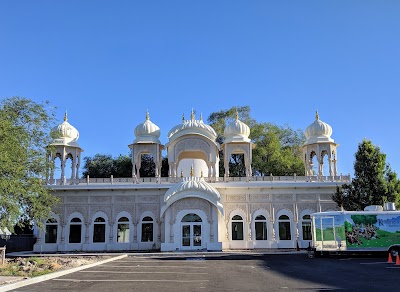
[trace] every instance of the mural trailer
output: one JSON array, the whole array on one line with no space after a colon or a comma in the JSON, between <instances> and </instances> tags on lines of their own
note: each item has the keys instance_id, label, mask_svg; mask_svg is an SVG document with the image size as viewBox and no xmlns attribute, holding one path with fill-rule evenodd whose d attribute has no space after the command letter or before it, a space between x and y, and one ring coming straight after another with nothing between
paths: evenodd
<instances>
[{"instance_id":1,"label":"mural trailer","mask_svg":"<svg viewBox=\"0 0 400 292\"><path fill-rule=\"evenodd\" d=\"M381 206L381 210L369 211L342 211L320 212L311 214L312 232L313 244L312 248L315 256L326 255L330 253L342 253L381 252L390 252L392 256L397 256L400 251L400 211L383 211Z\"/></svg>"}]
</instances>

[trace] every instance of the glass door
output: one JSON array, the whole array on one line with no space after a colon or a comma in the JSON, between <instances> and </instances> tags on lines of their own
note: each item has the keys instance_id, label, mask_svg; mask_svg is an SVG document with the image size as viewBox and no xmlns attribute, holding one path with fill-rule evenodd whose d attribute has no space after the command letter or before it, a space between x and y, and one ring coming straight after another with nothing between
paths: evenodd
<instances>
[{"instance_id":1,"label":"glass door","mask_svg":"<svg viewBox=\"0 0 400 292\"><path fill-rule=\"evenodd\" d=\"M189 223L185 223L187 224L182 224L182 249L188 249L186 250L195 249L200 249L202 245L202 240L201 231L202 227L201 224Z\"/></svg>"},{"instance_id":2,"label":"glass door","mask_svg":"<svg viewBox=\"0 0 400 292\"><path fill-rule=\"evenodd\" d=\"M190 230L191 228L190 224L184 224L186 225L182 225L182 247L190 247L191 244L190 243L191 234Z\"/></svg>"}]
</instances>

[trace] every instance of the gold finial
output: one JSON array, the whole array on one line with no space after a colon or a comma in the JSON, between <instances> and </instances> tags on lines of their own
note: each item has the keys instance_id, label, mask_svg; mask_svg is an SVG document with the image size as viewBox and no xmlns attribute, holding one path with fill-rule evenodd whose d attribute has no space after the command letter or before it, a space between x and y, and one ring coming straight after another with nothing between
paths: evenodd
<instances>
[{"instance_id":1,"label":"gold finial","mask_svg":"<svg viewBox=\"0 0 400 292\"><path fill-rule=\"evenodd\" d=\"M237 108L236 111L236 117L235 115L236 120L239 120L239 116Z\"/></svg>"},{"instance_id":2,"label":"gold finial","mask_svg":"<svg viewBox=\"0 0 400 292\"><path fill-rule=\"evenodd\" d=\"M202 113L200 115L200 121L202 121L203 120Z\"/></svg>"},{"instance_id":3,"label":"gold finial","mask_svg":"<svg viewBox=\"0 0 400 292\"><path fill-rule=\"evenodd\" d=\"M316 117L315 115L316 120L319 120L319 117L318 110L316 110Z\"/></svg>"},{"instance_id":4,"label":"gold finial","mask_svg":"<svg viewBox=\"0 0 400 292\"><path fill-rule=\"evenodd\" d=\"M68 121L67 112L66 110L64 116L64 121Z\"/></svg>"},{"instance_id":5,"label":"gold finial","mask_svg":"<svg viewBox=\"0 0 400 292\"><path fill-rule=\"evenodd\" d=\"M193 166L192 164L191 169L190 176L193 177L194 175L194 171Z\"/></svg>"},{"instance_id":6,"label":"gold finial","mask_svg":"<svg viewBox=\"0 0 400 292\"><path fill-rule=\"evenodd\" d=\"M201 170L201 178L203 178L203 170Z\"/></svg>"},{"instance_id":7,"label":"gold finial","mask_svg":"<svg viewBox=\"0 0 400 292\"><path fill-rule=\"evenodd\" d=\"M149 111L147 109L146 114L146 120L149 120L150 119L149 115Z\"/></svg>"},{"instance_id":8,"label":"gold finial","mask_svg":"<svg viewBox=\"0 0 400 292\"><path fill-rule=\"evenodd\" d=\"M194 120L195 118L194 111L192 107L191 115L191 119Z\"/></svg>"},{"instance_id":9,"label":"gold finial","mask_svg":"<svg viewBox=\"0 0 400 292\"><path fill-rule=\"evenodd\" d=\"M182 122L186 121L185 120L184 114L182 114Z\"/></svg>"},{"instance_id":10,"label":"gold finial","mask_svg":"<svg viewBox=\"0 0 400 292\"><path fill-rule=\"evenodd\" d=\"M181 178L183 178L183 170L181 170Z\"/></svg>"}]
</instances>

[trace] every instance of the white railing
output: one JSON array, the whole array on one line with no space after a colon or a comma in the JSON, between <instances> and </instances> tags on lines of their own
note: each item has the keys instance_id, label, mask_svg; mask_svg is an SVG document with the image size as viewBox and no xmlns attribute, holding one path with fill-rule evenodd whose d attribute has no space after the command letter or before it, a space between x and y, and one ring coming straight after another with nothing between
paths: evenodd
<instances>
[{"instance_id":1,"label":"white railing","mask_svg":"<svg viewBox=\"0 0 400 292\"><path fill-rule=\"evenodd\" d=\"M237 177L226 177L208 178L204 178L205 181L210 183L221 182L296 182L340 182L349 183L351 179L350 175L328 176L299 176L295 175L291 176L274 176L271 175L267 176ZM112 176L108 178L91 178L88 176L87 178L75 179L54 179L47 182L48 185L60 185L103 184L139 184L143 183L150 184L176 183L181 181L181 178L161 177L154 177L134 178L130 177L126 178L113 178Z\"/></svg>"}]
</instances>

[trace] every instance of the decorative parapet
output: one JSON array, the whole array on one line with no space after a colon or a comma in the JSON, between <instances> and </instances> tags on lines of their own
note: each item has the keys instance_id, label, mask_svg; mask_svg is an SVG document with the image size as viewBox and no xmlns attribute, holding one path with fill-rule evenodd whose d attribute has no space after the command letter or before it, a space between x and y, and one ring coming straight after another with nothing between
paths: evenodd
<instances>
[{"instance_id":1,"label":"decorative parapet","mask_svg":"<svg viewBox=\"0 0 400 292\"><path fill-rule=\"evenodd\" d=\"M203 179L208 183L229 182L264 182L262 181L269 182L334 182L351 183L351 175L329 176L273 176L269 175L267 176L237 177L228 177L206 178ZM48 181L46 185L64 185L95 184L133 184L137 183L154 184L168 184L180 182L180 178L162 177L146 177L135 179L131 177L125 178L115 178L111 177L107 178L91 178L87 177L79 180L73 179L56 180Z\"/></svg>"}]
</instances>

